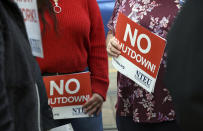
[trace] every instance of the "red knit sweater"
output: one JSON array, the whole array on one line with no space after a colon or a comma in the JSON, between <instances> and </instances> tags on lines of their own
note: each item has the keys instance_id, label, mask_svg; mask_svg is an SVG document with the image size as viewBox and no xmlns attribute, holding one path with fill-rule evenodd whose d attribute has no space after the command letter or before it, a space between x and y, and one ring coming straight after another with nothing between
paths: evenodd
<instances>
[{"instance_id":1,"label":"red knit sweater","mask_svg":"<svg viewBox=\"0 0 203 131\"><path fill-rule=\"evenodd\" d=\"M62 9L62 13L56 14L57 22L57 34L53 25L54 24L53 20L47 12L45 12L45 18L47 22L46 31L42 36L43 42L44 55L44 59L38 58L37 59L41 69L42 73L46 72L49 73L64 73L79 72L84 71L88 66L91 73L91 79L92 89L93 93L97 93L101 95L105 100L108 86L108 61L107 54L105 46L105 38L103 25L101 16L96 0L59 0L58 3ZM42 29L42 21L40 20Z\"/></svg>"}]
</instances>

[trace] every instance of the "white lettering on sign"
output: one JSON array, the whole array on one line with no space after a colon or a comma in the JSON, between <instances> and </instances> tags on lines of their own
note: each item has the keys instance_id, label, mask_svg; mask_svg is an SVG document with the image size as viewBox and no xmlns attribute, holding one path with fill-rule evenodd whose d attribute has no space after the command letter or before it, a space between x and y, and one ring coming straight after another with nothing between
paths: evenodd
<instances>
[{"instance_id":1,"label":"white lettering on sign","mask_svg":"<svg viewBox=\"0 0 203 131\"><path fill-rule=\"evenodd\" d=\"M149 70L154 73L155 69L156 69L156 65L151 63L150 61L145 58L141 55L136 52L129 47L122 43L121 44L121 51L125 53L138 63L139 63L143 66Z\"/></svg>"},{"instance_id":2,"label":"white lettering on sign","mask_svg":"<svg viewBox=\"0 0 203 131\"><path fill-rule=\"evenodd\" d=\"M132 34L131 28L129 24L128 25L127 23L126 28L124 36L124 39L123 39L126 43L128 34L130 38L131 44L134 48L136 40L136 39L138 31L139 30L135 29L133 37Z\"/></svg>"},{"instance_id":3,"label":"white lettering on sign","mask_svg":"<svg viewBox=\"0 0 203 131\"><path fill-rule=\"evenodd\" d=\"M63 90L64 84L64 80L60 80L60 87L54 82L56 81L50 81L50 96L53 96L54 94L54 90L55 88L57 92L61 95L63 95L63 92L64 88Z\"/></svg>"},{"instance_id":4,"label":"white lettering on sign","mask_svg":"<svg viewBox=\"0 0 203 131\"><path fill-rule=\"evenodd\" d=\"M127 36L129 36L131 44L131 46L135 47L136 39L137 37L137 47L138 47L139 51L143 53L144 54L146 54L150 51L151 47L151 41L149 37L145 34L140 34L138 37L138 39L137 36L138 32L138 31L135 27L134 34L132 34L132 32L131 28L129 24L128 25L127 23L126 28L123 40L126 42L127 40ZM144 50L141 46L141 41L142 39L146 39L147 41L147 48L145 49Z\"/></svg>"},{"instance_id":5,"label":"white lettering on sign","mask_svg":"<svg viewBox=\"0 0 203 131\"><path fill-rule=\"evenodd\" d=\"M151 47L151 41L149 37L145 34L140 34L138 37L137 42L137 46L140 52L143 52L141 53L146 54L150 51ZM148 48L144 49L141 47L141 43L140 43L143 38L145 38L147 41L147 47Z\"/></svg>"},{"instance_id":6,"label":"white lettering on sign","mask_svg":"<svg viewBox=\"0 0 203 131\"><path fill-rule=\"evenodd\" d=\"M60 104L73 103L80 102L78 103L83 102L89 101L88 100L90 97L90 95L82 95L80 96L76 96L62 97L50 98L49 97L48 102L49 105Z\"/></svg>"},{"instance_id":7,"label":"white lettering on sign","mask_svg":"<svg viewBox=\"0 0 203 131\"><path fill-rule=\"evenodd\" d=\"M80 84L78 80L73 78L73 79L68 80L65 86L66 92L70 94L74 94L78 92L80 88ZM69 89L69 84L72 82L76 83L76 89L72 91Z\"/></svg>"},{"instance_id":8,"label":"white lettering on sign","mask_svg":"<svg viewBox=\"0 0 203 131\"><path fill-rule=\"evenodd\" d=\"M60 85L58 86L55 81L50 81L50 96L53 96L54 94L54 89L61 95L65 94L64 93L64 88L66 92L70 94L76 94L80 89L80 83L77 79L73 78L68 80L67 81L65 85L65 89L64 86L64 80L60 80ZM72 83L73 82L76 84L76 88L75 89L71 91L69 88L70 83Z\"/></svg>"}]
</instances>

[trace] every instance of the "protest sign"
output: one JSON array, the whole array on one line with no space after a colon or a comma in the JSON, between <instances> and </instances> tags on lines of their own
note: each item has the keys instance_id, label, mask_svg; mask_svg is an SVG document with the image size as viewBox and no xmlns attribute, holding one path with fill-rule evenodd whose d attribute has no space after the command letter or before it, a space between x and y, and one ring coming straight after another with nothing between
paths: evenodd
<instances>
[{"instance_id":1,"label":"protest sign","mask_svg":"<svg viewBox=\"0 0 203 131\"><path fill-rule=\"evenodd\" d=\"M112 63L113 65L118 71L134 81L149 92L153 92L159 68L164 51L165 47L165 40L158 36L154 34L140 25L134 22L123 14L119 13L119 15L116 27L115 37L119 40L119 44L121 45L121 55L117 58L113 58Z\"/></svg>"},{"instance_id":2,"label":"protest sign","mask_svg":"<svg viewBox=\"0 0 203 131\"><path fill-rule=\"evenodd\" d=\"M26 28L26 29L28 36L32 51L32 54L35 56L39 57L43 57L43 50L42 46L41 33L40 29L38 13L37 2L36 0L14 0L17 4L21 11L23 15Z\"/></svg>"},{"instance_id":3,"label":"protest sign","mask_svg":"<svg viewBox=\"0 0 203 131\"><path fill-rule=\"evenodd\" d=\"M48 99L48 104L52 107L54 119L60 119L75 118L88 117L88 115L84 113L82 106L91 97L92 93L90 79L90 72L84 72L80 73L77 73L64 75L50 76L44 76L43 78L45 85L47 93Z\"/></svg>"}]
</instances>

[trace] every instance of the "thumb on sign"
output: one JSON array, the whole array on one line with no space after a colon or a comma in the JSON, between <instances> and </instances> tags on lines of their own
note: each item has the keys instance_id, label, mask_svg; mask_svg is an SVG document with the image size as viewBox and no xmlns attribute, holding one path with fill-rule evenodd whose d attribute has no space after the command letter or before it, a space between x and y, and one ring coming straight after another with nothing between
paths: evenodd
<instances>
[{"instance_id":1,"label":"thumb on sign","mask_svg":"<svg viewBox=\"0 0 203 131\"><path fill-rule=\"evenodd\" d=\"M83 105L84 111L86 113L91 116L91 114L92 116L95 112L98 116L101 111L104 100L103 97L96 93L94 93L90 99Z\"/></svg>"}]
</instances>

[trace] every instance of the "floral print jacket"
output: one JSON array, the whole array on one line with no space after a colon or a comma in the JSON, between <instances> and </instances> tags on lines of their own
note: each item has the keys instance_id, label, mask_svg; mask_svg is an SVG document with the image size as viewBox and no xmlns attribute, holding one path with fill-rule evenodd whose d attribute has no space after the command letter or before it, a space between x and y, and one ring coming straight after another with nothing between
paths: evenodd
<instances>
[{"instance_id":1,"label":"floral print jacket","mask_svg":"<svg viewBox=\"0 0 203 131\"><path fill-rule=\"evenodd\" d=\"M140 87L134 82L118 72L117 82L118 89L118 93L117 95L118 99L116 107L117 109L117 114L123 116L131 116L135 122L156 123L166 121L170 121L175 119L175 113L173 108L172 99L169 92L165 87L164 82L164 73L166 66L166 58L168 54L164 53L158 75L157 80L155 87L154 93L150 93L146 91ZM116 0L114 9L113 14L108 24L109 29L115 32L115 28L119 11L131 19L135 22L138 23L152 32L158 35L163 38L166 38L167 33L171 26L173 21L179 10L180 6L180 0L119 0L121 1Z\"/></svg>"}]
</instances>

